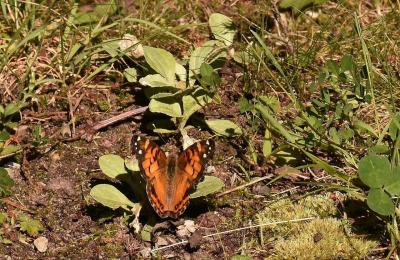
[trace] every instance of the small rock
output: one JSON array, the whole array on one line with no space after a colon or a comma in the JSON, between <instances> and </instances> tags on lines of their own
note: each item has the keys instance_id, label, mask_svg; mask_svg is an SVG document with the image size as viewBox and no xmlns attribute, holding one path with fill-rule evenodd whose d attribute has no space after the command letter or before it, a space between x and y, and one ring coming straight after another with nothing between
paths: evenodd
<instances>
[{"instance_id":1,"label":"small rock","mask_svg":"<svg viewBox=\"0 0 400 260\"><path fill-rule=\"evenodd\" d=\"M59 193L61 193L71 196L75 193L74 188L74 187L71 181L67 179L59 177L60 178L51 179L47 186L49 190Z\"/></svg>"},{"instance_id":2,"label":"small rock","mask_svg":"<svg viewBox=\"0 0 400 260\"><path fill-rule=\"evenodd\" d=\"M148 258L150 258L151 254L151 248L145 248L141 250L140 253L141 256L147 259Z\"/></svg>"},{"instance_id":3,"label":"small rock","mask_svg":"<svg viewBox=\"0 0 400 260\"><path fill-rule=\"evenodd\" d=\"M198 249L201 245L202 239L202 235L200 230L196 230L190 237L188 240L189 244L189 247L192 249Z\"/></svg>"},{"instance_id":4,"label":"small rock","mask_svg":"<svg viewBox=\"0 0 400 260\"><path fill-rule=\"evenodd\" d=\"M48 239L45 237L41 236L34 240L34 245L38 251L42 253L46 251L48 247Z\"/></svg>"},{"instance_id":5,"label":"small rock","mask_svg":"<svg viewBox=\"0 0 400 260\"><path fill-rule=\"evenodd\" d=\"M61 158L59 153L55 152L54 152L50 154L50 157L52 161L59 161L60 159Z\"/></svg>"}]
</instances>

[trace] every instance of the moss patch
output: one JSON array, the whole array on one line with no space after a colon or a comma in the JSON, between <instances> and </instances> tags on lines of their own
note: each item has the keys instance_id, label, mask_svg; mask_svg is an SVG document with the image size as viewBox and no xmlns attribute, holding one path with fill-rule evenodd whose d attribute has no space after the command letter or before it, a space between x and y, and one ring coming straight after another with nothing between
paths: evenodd
<instances>
[{"instance_id":1,"label":"moss patch","mask_svg":"<svg viewBox=\"0 0 400 260\"><path fill-rule=\"evenodd\" d=\"M291 220L309 217L314 217L317 219L306 222L290 223L264 227L260 232L262 246L269 242L275 244L268 259L347 259L362 258L366 257L371 249L377 246L376 242L357 237L351 232L351 228L345 221L335 218L337 211L333 200L328 195L324 195L310 196L295 203L287 199L280 200L268 207L257 215L257 220L259 224L280 221Z\"/></svg>"}]
</instances>

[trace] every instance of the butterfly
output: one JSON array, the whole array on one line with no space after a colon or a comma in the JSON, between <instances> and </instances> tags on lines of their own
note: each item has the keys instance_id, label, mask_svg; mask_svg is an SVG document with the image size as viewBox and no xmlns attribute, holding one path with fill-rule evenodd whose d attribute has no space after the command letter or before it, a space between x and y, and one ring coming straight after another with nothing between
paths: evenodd
<instances>
[{"instance_id":1,"label":"butterfly","mask_svg":"<svg viewBox=\"0 0 400 260\"><path fill-rule=\"evenodd\" d=\"M203 176L204 169L207 162L212 156L214 149L214 143L210 140L201 141L195 143L186 149L177 156L167 156L163 150L154 142L141 136L137 136L132 139L133 149L137 158L141 174L146 182L146 192L151 205L158 215L162 218L178 218L186 209L189 203L189 193L190 189L196 186Z\"/></svg>"}]
</instances>

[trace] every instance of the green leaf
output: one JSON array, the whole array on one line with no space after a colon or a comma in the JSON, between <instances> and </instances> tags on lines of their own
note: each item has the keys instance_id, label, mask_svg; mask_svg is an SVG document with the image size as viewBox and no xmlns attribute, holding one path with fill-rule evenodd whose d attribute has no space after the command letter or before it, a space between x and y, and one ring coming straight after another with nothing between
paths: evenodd
<instances>
[{"instance_id":1,"label":"green leaf","mask_svg":"<svg viewBox=\"0 0 400 260\"><path fill-rule=\"evenodd\" d=\"M285 129L278 121L278 120L273 117L270 113L266 107L260 104L257 104L256 107L257 111L258 109L259 111L266 122L270 124L271 127L275 129L275 130L289 141L289 142L294 143L296 142L297 138Z\"/></svg>"},{"instance_id":2,"label":"green leaf","mask_svg":"<svg viewBox=\"0 0 400 260\"><path fill-rule=\"evenodd\" d=\"M267 127L265 130L264 137L263 145L262 149L264 157L266 157L266 158L270 156L272 152L272 136L270 131Z\"/></svg>"},{"instance_id":3,"label":"green leaf","mask_svg":"<svg viewBox=\"0 0 400 260\"><path fill-rule=\"evenodd\" d=\"M185 125L190 116L211 101L211 97L208 96L207 92L200 88L199 88L189 95L187 95L183 96L182 100L183 106L183 116L181 120L180 126L181 130Z\"/></svg>"},{"instance_id":4,"label":"green leaf","mask_svg":"<svg viewBox=\"0 0 400 260\"><path fill-rule=\"evenodd\" d=\"M19 217L20 225L20 230L26 232L31 236L36 236L40 233L39 232L43 230L43 227L40 221L33 219L26 215L25 214L21 214Z\"/></svg>"},{"instance_id":5,"label":"green leaf","mask_svg":"<svg viewBox=\"0 0 400 260\"><path fill-rule=\"evenodd\" d=\"M216 86L220 84L221 83L221 79L218 74L214 71L213 67L206 63L203 63L200 68L201 79L201 83L204 85L209 86Z\"/></svg>"},{"instance_id":6,"label":"green leaf","mask_svg":"<svg viewBox=\"0 0 400 260\"><path fill-rule=\"evenodd\" d=\"M119 46L119 42L116 40L107 40L107 41L102 43L101 45L104 51L105 51L112 57L116 57L120 53Z\"/></svg>"},{"instance_id":7,"label":"green leaf","mask_svg":"<svg viewBox=\"0 0 400 260\"><path fill-rule=\"evenodd\" d=\"M5 130L1 131L0 132L0 142L4 142L5 141L10 137L10 134Z\"/></svg>"},{"instance_id":8,"label":"green leaf","mask_svg":"<svg viewBox=\"0 0 400 260\"><path fill-rule=\"evenodd\" d=\"M272 112L277 113L280 108L280 103L276 96L259 96L258 98L263 105L264 105L271 109Z\"/></svg>"},{"instance_id":9,"label":"green leaf","mask_svg":"<svg viewBox=\"0 0 400 260\"><path fill-rule=\"evenodd\" d=\"M133 83L133 82L137 82L137 70L134 68L128 68L126 69L125 69L123 73L128 82Z\"/></svg>"},{"instance_id":10,"label":"green leaf","mask_svg":"<svg viewBox=\"0 0 400 260\"><path fill-rule=\"evenodd\" d=\"M124 159L117 155L111 154L106 154L108 155L104 155L99 158L99 164L100 168L104 174L111 178L117 178L118 175L127 174L127 169L126 171Z\"/></svg>"},{"instance_id":11,"label":"green leaf","mask_svg":"<svg viewBox=\"0 0 400 260\"><path fill-rule=\"evenodd\" d=\"M7 196L11 194L10 188L14 185L14 181L12 180L8 174L7 170L4 168L0 167L0 197L5 196Z\"/></svg>"},{"instance_id":12,"label":"green leaf","mask_svg":"<svg viewBox=\"0 0 400 260\"><path fill-rule=\"evenodd\" d=\"M90 194L95 200L103 205L112 209L122 208L126 210L129 210L128 206L129 207L134 207L135 205L136 204L131 201L122 193L116 188L114 186L107 184L98 184L91 189Z\"/></svg>"},{"instance_id":13,"label":"green leaf","mask_svg":"<svg viewBox=\"0 0 400 260\"><path fill-rule=\"evenodd\" d=\"M225 43L226 46L230 46L233 42L234 37L236 33L236 31L235 26L231 18L219 13L214 13L210 15L209 20L209 25L212 32L215 38L216 39Z\"/></svg>"},{"instance_id":14,"label":"green leaf","mask_svg":"<svg viewBox=\"0 0 400 260\"><path fill-rule=\"evenodd\" d=\"M100 17L115 14L117 11L117 5L115 1L113 0L110 1L106 3L96 5L93 11Z\"/></svg>"},{"instance_id":15,"label":"green leaf","mask_svg":"<svg viewBox=\"0 0 400 260\"><path fill-rule=\"evenodd\" d=\"M368 149L368 153L380 154L384 154L389 152L390 150L390 149L387 145L383 144L377 144L379 145L372 146L372 147Z\"/></svg>"},{"instance_id":16,"label":"green leaf","mask_svg":"<svg viewBox=\"0 0 400 260\"><path fill-rule=\"evenodd\" d=\"M369 192L367 199L367 204L372 210L381 215L386 216L394 214L394 210L395 208L393 203L388 195L381 189L377 189L373 188Z\"/></svg>"},{"instance_id":17,"label":"green leaf","mask_svg":"<svg viewBox=\"0 0 400 260\"><path fill-rule=\"evenodd\" d=\"M190 193L190 198L196 198L206 196L210 194L214 193L220 190L225 186L223 181L220 179L216 177L212 176L205 176L203 181L198 184L195 191L191 194Z\"/></svg>"},{"instance_id":18,"label":"green leaf","mask_svg":"<svg viewBox=\"0 0 400 260\"><path fill-rule=\"evenodd\" d=\"M252 105L248 100L247 98L243 97L242 96L239 100L239 105L240 113L242 113L250 111L252 107Z\"/></svg>"},{"instance_id":19,"label":"green leaf","mask_svg":"<svg viewBox=\"0 0 400 260\"><path fill-rule=\"evenodd\" d=\"M144 77L140 78L139 82L141 85L153 87L161 87L170 86L174 87L176 83L172 82L168 81L168 80L159 74L152 74Z\"/></svg>"},{"instance_id":20,"label":"green leaf","mask_svg":"<svg viewBox=\"0 0 400 260\"><path fill-rule=\"evenodd\" d=\"M175 59L172 54L165 50L159 48L155 48L147 46L144 46L144 54L146 62L148 63L150 67L166 79L171 85L175 85L175 75L176 63Z\"/></svg>"},{"instance_id":21,"label":"green leaf","mask_svg":"<svg viewBox=\"0 0 400 260\"><path fill-rule=\"evenodd\" d=\"M225 48L223 43L219 41L208 41L201 46L195 49L192 53L189 60L189 76L190 80L189 85L192 86L194 85L196 79L197 78L193 76L200 73L200 68L203 63L211 64L215 61L219 59L225 58L226 56Z\"/></svg>"},{"instance_id":22,"label":"green leaf","mask_svg":"<svg viewBox=\"0 0 400 260\"><path fill-rule=\"evenodd\" d=\"M144 241L150 242L151 240L151 238L152 230L154 226L147 224L145 224L142 229L140 233L141 239Z\"/></svg>"},{"instance_id":23,"label":"green leaf","mask_svg":"<svg viewBox=\"0 0 400 260\"><path fill-rule=\"evenodd\" d=\"M394 115L389 126L389 134L393 142L394 141L395 141L399 133L400 127L400 113L396 113L395 117Z\"/></svg>"},{"instance_id":24,"label":"green leaf","mask_svg":"<svg viewBox=\"0 0 400 260\"><path fill-rule=\"evenodd\" d=\"M206 123L211 130L220 135L229 137L242 135L242 129L237 125L231 121L229 120L217 119L215 120L206 120Z\"/></svg>"},{"instance_id":25,"label":"green leaf","mask_svg":"<svg viewBox=\"0 0 400 260\"><path fill-rule=\"evenodd\" d=\"M400 166L397 166L392 169L391 181L384 186L384 188L390 195L395 196L400 196Z\"/></svg>"},{"instance_id":26,"label":"green leaf","mask_svg":"<svg viewBox=\"0 0 400 260\"><path fill-rule=\"evenodd\" d=\"M187 75L187 73L185 67L178 63L176 63L175 72L178 77L179 80L182 81L186 83Z\"/></svg>"},{"instance_id":27,"label":"green leaf","mask_svg":"<svg viewBox=\"0 0 400 260\"><path fill-rule=\"evenodd\" d=\"M7 105L4 110L4 117L7 117L12 115L18 112L19 112L20 108L19 106L13 103L11 103Z\"/></svg>"},{"instance_id":28,"label":"green leaf","mask_svg":"<svg viewBox=\"0 0 400 260\"><path fill-rule=\"evenodd\" d=\"M140 171L137 159L136 158L134 159L128 159L130 160L126 159L125 162L125 167L129 170L133 172L138 172Z\"/></svg>"},{"instance_id":29,"label":"green leaf","mask_svg":"<svg viewBox=\"0 0 400 260\"><path fill-rule=\"evenodd\" d=\"M389 161L386 157L375 155L369 155L364 157L360 160L358 166L359 166L358 173L359 171L359 176L360 180L371 188L380 188L384 185L390 183L391 179L391 166Z\"/></svg>"},{"instance_id":30,"label":"green leaf","mask_svg":"<svg viewBox=\"0 0 400 260\"><path fill-rule=\"evenodd\" d=\"M366 131L367 132L371 134L376 137L378 137L378 135L372 127L368 124L362 121L357 120L357 121L354 122L354 127L358 130Z\"/></svg>"},{"instance_id":31,"label":"green leaf","mask_svg":"<svg viewBox=\"0 0 400 260\"><path fill-rule=\"evenodd\" d=\"M154 113L160 113L165 114L172 117L182 117L182 113L180 104L172 99L165 99L167 98L161 100L152 99L149 104L149 111L153 112Z\"/></svg>"},{"instance_id":32,"label":"green leaf","mask_svg":"<svg viewBox=\"0 0 400 260\"><path fill-rule=\"evenodd\" d=\"M0 155L6 155L14 153L19 151L20 149L21 151L21 146L12 144L10 144L8 145L2 149L0 149Z\"/></svg>"},{"instance_id":33,"label":"green leaf","mask_svg":"<svg viewBox=\"0 0 400 260\"><path fill-rule=\"evenodd\" d=\"M0 212L0 228L7 219L7 214L2 212ZM1 237L1 233L0 235Z\"/></svg>"},{"instance_id":34,"label":"green leaf","mask_svg":"<svg viewBox=\"0 0 400 260\"><path fill-rule=\"evenodd\" d=\"M291 8L297 11L298 10L302 10L303 8L313 4L314 5L322 4L329 0L283 0L279 3L279 7L284 9L289 8Z\"/></svg>"}]
</instances>

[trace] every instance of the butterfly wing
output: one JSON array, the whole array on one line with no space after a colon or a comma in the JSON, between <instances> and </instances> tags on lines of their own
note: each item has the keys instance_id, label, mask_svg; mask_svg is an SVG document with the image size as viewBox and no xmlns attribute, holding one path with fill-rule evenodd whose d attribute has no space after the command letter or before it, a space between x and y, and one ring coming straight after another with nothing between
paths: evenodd
<instances>
[{"instance_id":1,"label":"butterfly wing","mask_svg":"<svg viewBox=\"0 0 400 260\"><path fill-rule=\"evenodd\" d=\"M168 199L169 179L167 172L167 157L163 151L159 147L156 143L146 138L138 136L133 138L133 148L137 157L140 170L142 176L146 182L146 192L150 203L159 216L163 218L163 212Z\"/></svg>"},{"instance_id":2,"label":"butterfly wing","mask_svg":"<svg viewBox=\"0 0 400 260\"><path fill-rule=\"evenodd\" d=\"M171 202L171 217L177 217L183 213L188 205L189 201L189 196L188 191L193 187L200 181L203 176L205 166L207 162L212 156L214 149L214 144L210 139L205 141L197 142L189 147L180 154L176 162L176 169L174 177L175 189L173 198Z\"/></svg>"}]
</instances>

